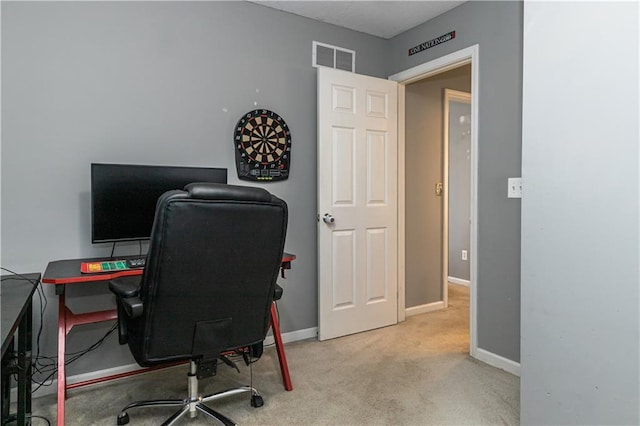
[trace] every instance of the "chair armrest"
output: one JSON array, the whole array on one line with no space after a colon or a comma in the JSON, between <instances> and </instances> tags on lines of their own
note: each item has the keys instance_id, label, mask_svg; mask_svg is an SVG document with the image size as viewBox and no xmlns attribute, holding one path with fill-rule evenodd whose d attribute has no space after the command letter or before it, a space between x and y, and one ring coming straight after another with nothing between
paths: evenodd
<instances>
[{"instance_id":1,"label":"chair armrest","mask_svg":"<svg viewBox=\"0 0 640 426\"><path fill-rule=\"evenodd\" d=\"M109 282L109 289L118 297L122 298L137 297L139 293L139 279L133 280L129 278L126 277L122 278L118 278L114 279Z\"/></svg>"},{"instance_id":2,"label":"chair armrest","mask_svg":"<svg viewBox=\"0 0 640 426\"><path fill-rule=\"evenodd\" d=\"M139 278L135 279L131 279L131 277L124 277L111 280L109 283L109 288L116 296L119 305L124 311L127 317L132 319L141 316L143 312L143 301L138 297L139 291Z\"/></svg>"},{"instance_id":3,"label":"chair armrest","mask_svg":"<svg viewBox=\"0 0 640 426\"><path fill-rule=\"evenodd\" d=\"M129 297L131 298L121 299L122 306L127 316L132 319L137 318L141 316L143 312L143 304L142 300L137 297Z\"/></svg>"},{"instance_id":4,"label":"chair armrest","mask_svg":"<svg viewBox=\"0 0 640 426\"><path fill-rule=\"evenodd\" d=\"M280 299L282 296L283 292L283 288L276 283L275 286L274 291L274 295L273 300L280 300Z\"/></svg>"}]
</instances>

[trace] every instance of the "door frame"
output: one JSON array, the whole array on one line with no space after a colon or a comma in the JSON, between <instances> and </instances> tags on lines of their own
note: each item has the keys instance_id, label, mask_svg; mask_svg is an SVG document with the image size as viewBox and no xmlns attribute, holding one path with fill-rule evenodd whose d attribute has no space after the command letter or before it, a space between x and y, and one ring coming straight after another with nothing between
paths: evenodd
<instances>
[{"instance_id":1,"label":"door frame","mask_svg":"<svg viewBox=\"0 0 640 426\"><path fill-rule=\"evenodd\" d=\"M405 70L390 76L389 79L398 82L398 322L404 321L406 316L405 309L405 301L406 293L405 282L406 278L405 273L406 262L405 257L405 215L406 211L405 198L405 85L471 63L471 69L471 172L471 191L470 258L470 326L469 335L471 356L477 357L477 277L479 256L477 243L478 229L478 206L477 202L478 186L478 127L479 71L479 44L471 46Z\"/></svg>"}]
</instances>

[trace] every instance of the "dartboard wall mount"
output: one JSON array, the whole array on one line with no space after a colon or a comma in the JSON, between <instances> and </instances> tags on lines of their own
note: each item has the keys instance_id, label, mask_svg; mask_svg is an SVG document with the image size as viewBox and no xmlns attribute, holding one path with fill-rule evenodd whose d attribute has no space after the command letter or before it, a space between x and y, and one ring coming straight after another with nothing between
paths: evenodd
<instances>
[{"instance_id":1,"label":"dartboard wall mount","mask_svg":"<svg viewBox=\"0 0 640 426\"><path fill-rule=\"evenodd\" d=\"M287 179L289 175L291 155L291 137L289 127L281 116L272 111L265 109L255 109L243 115L236 125L234 133L234 141L236 165L239 179L255 181L277 181Z\"/></svg>"}]
</instances>

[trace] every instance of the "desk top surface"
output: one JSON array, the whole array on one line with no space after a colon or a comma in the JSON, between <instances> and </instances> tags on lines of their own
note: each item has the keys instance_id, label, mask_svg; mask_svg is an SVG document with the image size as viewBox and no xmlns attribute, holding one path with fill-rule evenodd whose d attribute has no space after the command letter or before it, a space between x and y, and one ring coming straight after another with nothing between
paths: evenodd
<instances>
[{"instance_id":1,"label":"desk top surface","mask_svg":"<svg viewBox=\"0 0 640 426\"><path fill-rule=\"evenodd\" d=\"M43 276L42 281L45 284L69 284L96 281L103 281L125 276L142 275L142 269L132 269L109 273L105 273L85 274L80 272L80 265L85 262L96 262L107 261L103 256L98 258L88 258L60 260L49 262ZM142 256L122 256L117 259L138 258Z\"/></svg>"},{"instance_id":2,"label":"desk top surface","mask_svg":"<svg viewBox=\"0 0 640 426\"><path fill-rule=\"evenodd\" d=\"M38 273L28 273L21 276L13 275L4 275L0 276L1 283L0 292L0 299L2 344L2 354L4 355L9 346L11 339L18 327L21 319L25 313L31 299L36 289L35 283L39 282L41 275Z\"/></svg>"},{"instance_id":3,"label":"desk top surface","mask_svg":"<svg viewBox=\"0 0 640 426\"><path fill-rule=\"evenodd\" d=\"M99 258L90 258L78 259L60 260L49 262L42 278L42 283L47 284L66 284L83 283L94 281L104 281L125 276L133 276L143 274L143 269L132 269L106 273L86 274L80 272L80 264L86 262L94 262L107 261L103 256ZM295 259L296 255L287 252L283 253L282 263L289 263ZM130 258L139 258L139 255L135 256L119 256L118 260L124 260Z\"/></svg>"}]
</instances>

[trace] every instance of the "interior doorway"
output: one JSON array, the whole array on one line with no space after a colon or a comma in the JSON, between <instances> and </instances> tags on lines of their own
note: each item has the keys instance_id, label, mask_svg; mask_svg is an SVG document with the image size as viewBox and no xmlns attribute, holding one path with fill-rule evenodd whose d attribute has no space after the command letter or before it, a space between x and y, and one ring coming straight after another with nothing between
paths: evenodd
<instances>
[{"instance_id":1,"label":"interior doorway","mask_svg":"<svg viewBox=\"0 0 640 426\"><path fill-rule=\"evenodd\" d=\"M412 153L408 143L413 136L420 133L420 129L413 129L407 122L408 114L412 114L413 100L420 98L419 94L413 93L413 84L417 86L431 78L453 70L468 68L470 72L469 90L471 94L470 113L469 181L470 187L469 201L470 209L470 242L467 257L469 265L469 337L470 355L475 356L477 351L476 292L477 260L477 157L478 71L477 66L479 47L475 45L391 76L390 79L399 82L399 189L398 193L399 215L399 291L398 306L399 321L404 320L414 301L408 299L416 296L414 289L408 286L410 280L414 279L413 273L408 267L422 260L431 264L431 274L436 268L435 281L431 276L431 286L426 294L418 295L426 298L426 303L418 304L418 308L426 312L446 307L448 295L448 232L446 228L448 204L442 199L447 196L448 185L443 154L434 155L440 164L440 168L432 166L426 179L415 179L416 171L420 168L430 168L426 164L429 154ZM432 228L425 236L415 235L409 210L412 206L412 196L416 191L423 191L431 196L431 201L440 206L438 220L426 218ZM420 259L420 252L413 249L412 244L420 243L429 238L436 241L428 241L431 251ZM444 87L441 93L439 107L443 111ZM440 114L439 130L443 132L443 120Z\"/></svg>"},{"instance_id":2,"label":"interior doorway","mask_svg":"<svg viewBox=\"0 0 640 426\"><path fill-rule=\"evenodd\" d=\"M405 195L406 257L405 261L406 281L406 303L407 315L415 315L448 307L448 278L450 269L467 271L466 276L468 281L469 247L469 160L464 171L457 157L462 139L456 138L460 124L448 118L450 98L452 94L471 91L471 64L466 64L405 85L405 152L406 164ZM460 248L466 252L465 260L458 261L460 255L450 256L450 251L458 248L463 237L467 240ZM454 126L452 147L455 155L449 156L449 124ZM461 214L466 216L466 223L462 224L455 220ZM467 207L466 214L459 211L464 203ZM461 174L466 175L466 186L461 181ZM450 243L450 234L456 238ZM460 109L458 104L454 104L454 109ZM450 215L454 219L450 227ZM470 123L470 115L465 121Z\"/></svg>"}]
</instances>

